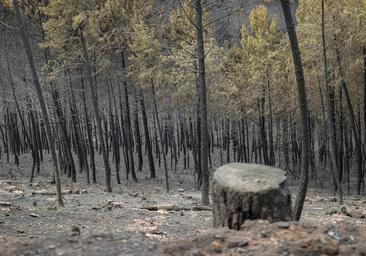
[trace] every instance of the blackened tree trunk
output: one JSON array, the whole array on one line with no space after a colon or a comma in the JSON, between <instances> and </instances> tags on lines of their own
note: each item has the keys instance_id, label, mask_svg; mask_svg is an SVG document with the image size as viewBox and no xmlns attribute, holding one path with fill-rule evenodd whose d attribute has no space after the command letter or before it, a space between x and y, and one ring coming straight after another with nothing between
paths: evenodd
<instances>
[{"instance_id":1,"label":"blackened tree trunk","mask_svg":"<svg viewBox=\"0 0 366 256\"><path fill-rule=\"evenodd\" d=\"M29 132L27 130L26 124L23 116L21 112L17 97L16 96L13 80L12 74L9 63L8 58L6 54L6 59L7 65L10 81L10 83L16 107L21 123L23 130L23 134L25 135L26 141L28 144L31 150L33 162L31 170L30 180L30 184L32 184L34 175L35 167L37 163L37 160L38 152L37 152L33 142L30 138ZM1 148L0 150L0 159L1 157Z\"/></svg>"},{"instance_id":2,"label":"blackened tree trunk","mask_svg":"<svg viewBox=\"0 0 366 256\"><path fill-rule=\"evenodd\" d=\"M66 120L62 110L62 108L59 97L59 93L57 89L55 87L52 91L52 96L54 103L57 117L62 136L66 159L67 164L68 176L71 177L74 182L76 182L76 173L74 159L71 150L71 142L68 133L66 124Z\"/></svg>"},{"instance_id":3,"label":"blackened tree trunk","mask_svg":"<svg viewBox=\"0 0 366 256\"><path fill-rule=\"evenodd\" d=\"M363 147L364 156L365 158L366 136L366 47L365 45L363 49L364 59L364 80L363 97L363 106L364 130L363 144L364 148ZM365 169L364 172L365 174Z\"/></svg>"},{"instance_id":4,"label":"blackened tree trunk","mask_svg":"<svg viewBox=\"0 0 366 256\"><path fill-rule=\"evenodd\" d=\"M300 184L294 205L293 216L296 221L300 219L304 203L307 191L309 175L309 168L310 146L309 140L310 134L309 135L308 112L307 99L306 92L304 74L302 62L301 53L299 48L295 26L291 11L290 2L289 0L281 0L281 3L286 23L288 35L290 41L295 72L297 84L298 94L298 101L300 112L301 123L302 143L302 166Z\"/></svg>"},{"instance_id":5,"label":"blackened tree trunk","mask_svg":"<svg viewBox=\"0 0 366 256\"><path fill-rule=\"evenodd\" d=\"M137 92L135 95L135 100L134 119L134 132L136 144L136 148L138 157L138 172L142 172L143 163L142 146L140 130L139 118L138 111L138 105Z\"/></svg>"},{"instance_id":6,"label":"blackened tree trunk","mask_svg":"<svg viewBox=\"0 0 366 256\"><path fill-rule=\"evenodd\" d=\"M195 0L196 18L197 49L198 64L199 70L199 83L200 105L201 134L201 163L202 185L202 193L201 202L204 206L209 204L209 180L208 157L208 135L207 112L207 101L205 69L205 55L203 33L202 15L202 11L201 0Z\"/></svg>"},{"instance_id":7,"label":"blackened tree trunk","mask_svg":"<svg viewBox=\"0 0 366 256\"><path fill-rule=\"evenodd\" d=\"M86 98L85 87L83 78L81 76L82 92L83 104L85 119L87 134L89 150L90 160L90 165L92 172L92 182L95 184L97 182L96 177L95 155L93 141L92 129L92 125L89 118L88 107L87 109Z\"/></svg>"},{"instance_id":8,"label":"blackened tree trunk","mask_svg":"<svg viewBox=\"0 0 366 256\"><path fill-rule=\"evenodd\" d=\"M125 121L126 127L127 141L125 142L127 145L127 152L128 154L130 171L132 176L133 181L137 182L137 178L134 166L133 147L133 135L131 125L132 127L131 121L128 91L128 85L126 81L123 81L124 88L125 108ZM126 68L124 52L122 52L122 68Z\"/></svg>"},{"instance_id":9,"label":"blackened tree trunk","mask_svg":"<svg viewBox=\"0 0 366 256\"><path fill-rule=\"evenodd\" d=\"M142 118L144 131L146 148L148 157L150 174L150 178L155 178L156 176L155 166L154 161L152 150L151 142L149 133L148 120L145 105L144 95L142 91L140 93L140 101Z\"/></svg>"},{"instance_id":10,"label":"blackened tree trunk","mask_svg":"<svg viewBox=\"0 0 366 256\"><path fill-rule=\"evenodd\" d=\"M54 167L54 171L56 186L58 206L63 207L63 203L61 191L61 186L58 165L57 157L55 147L54 139L51 126L48 115L46 105L41 87L35 65L29 41L28 39L24 22L18 6L18 0L12 0L15 11L16 18L19 28L18 27L21 37L22 41L24 45L25 51L27 56L28 62L36 91L41 108L42 113L46 128L46 131Z\"/></svg>"},{"instance_id":11,"label":"blackened tree trunk","mask_svg":"<svg viewBox=\"0 0 366 256\"><path fill-rule=\"evenodd\" d=\"M154 109L155 117L157 125L158 131L158 135L161 147L162 150L164 147L164 143L162 137L162 131L159 117L158 112L156 98L154 82L153 80L151 81L153 97ZM166 191L169 192L169 181L167 163L166 155L163 151L162 153L163 157L163 161L165 174L166 187Z\"/></svg>"},{"instance_id":12,"label":"blackened tree trunk","mask_svg":"<svg viewBox=\"0 0 366 256\"><path fill-rule=\"evenodd\" d=\"M322 33L322 43L323 61L324 73L325 89L326 95L324 96L325 100L325 110L327 117L328 134L330 143L330 152L332 164L333 177L335 177L336 185L337 185L338 197L339 203L343 203L343 199L341 181L339 180L340 174L340 167L337 161L337 153L336 130L336 126L335 122L334 115L332 115L331 104L331 89L329 85L328 71L327 54L326 48L325 29L324 1L325 0L321 0L321 15L322 23L321 27Z\"/></svg>"},{"instance_id":13,"label":"blackened tree trunk","mask_svg":"<svg viewBox=\"0 0 366 256\"><path fill-rule=\"evenodd\" d=\"M99 145L101 149L105 170L105 174L106 186L107 192L112 192L111 177L111 170L108 157L107 150L104 139L103 134L101 119L99 111L99 107L97 94L95 81L92 75L92 68L90 62L89 53L88 55L85 39L81 30L80 32L80 36L82 47L83 55L85 63L85 66L90 87L92 96L92 100L94 111L99 139Z\"/></svg>"},{"instance_id":14,"label":"blackened tree trunk","mask_svg":"<svg viewBox=\"0 0 366 256\"><path fill-rule=\"evenodd\" d=\"M109 120L111 132L111 145L113 153L113 158L114 156L116 174L117 184L121 184L120 175L120 155L119 147L118 126L118 118L116 122L116 120L117 116L114 116L113 112L112 103L112 98L113 96L114 105L116 108L115 97L114 99L113 88L110 73L109 75L110 81L108 85L108 91L107 89L108 97L109 116Z\"/></svg>"},{"instance_id":15,"label":"blackened tree trunk","mask_svg":"<svg viewBox=\"0 0 366 256\"><path fill-rule=\"evenodd\" d=\"M340 75L341 79L341 84L345 97L348 110L350 118L351 118L351 126L353 133L355 144L356 157L357 165L357 184L356 189L357 195L360 195L361 191L362 180L363 176L362 171L362 164L363 160L362 151L362 143L358 127L357 126L357 119L354 110L351 98L349 94L342 65L340 53L337 46L336 47L336 57Z\"/></svg>"}]
</instances>

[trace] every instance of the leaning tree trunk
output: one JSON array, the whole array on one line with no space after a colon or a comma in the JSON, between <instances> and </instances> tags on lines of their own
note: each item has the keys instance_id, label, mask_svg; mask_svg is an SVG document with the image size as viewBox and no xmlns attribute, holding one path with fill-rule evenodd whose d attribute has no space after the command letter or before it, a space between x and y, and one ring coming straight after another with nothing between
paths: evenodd
<instances>
[{"instance_id":1,"label":"leaning tree trunk","mask_svg":"<svg viewBox=\"0 0 366 256\"><path fill-rule=\"evenodd\" d=\"M214 227L227 227L231 229L239 230L241 226L246 220L265 219L272 222L279 221L287 221L291 219L291 196L287 182L286 173L279 169L263 165L251 164L232 163L221 167L214 174L212 189L213 205L213 223Z\"/></svg>"},{"instance_id":2,"label":"leaning tree trunk","mask_svg":"<svg viewBox=\"0 0 366 256\"><path fill-rule=\"evenodd\" d=\"M33 142L30 138L29 132L27 130L26 124L23 116L21 112L17 97L16 96L13 80L12 74L9 63L8 57L6 54L6 59L9 76L12 92L15 104L20 120L23 129L23 133L25 136L26 141L30 147L33 161L30 178L30 184L32 184L34 175L34 172L36 164L37 159L36 154L37 154L34 143ZM0 159L1 157L1 149L0 151Z\"/></svg>"},{"instance_id":3,"label":"leaning tree trunk","mask_svg":"<svg viewBox=\"0 0 366 256\"><path fill-rule=\"evenodd\" d=\"M33 80L36 91L41 108L42 113L46 128L46 131L54 167L54 171L56 184L57 195L58 205L62 207L63 203L61 191L61 187L59 173L57 158L52 130L47 111L46 106L38 76L35 65L29 41L26 32L25 25L23 20L19 9L17 0L13 0L12 2L14 6L16 17L17 22L19 27L19 31L21 35L21 39L22 39L27 57Z\"/></svg>"},{"instance_id":4,"label":"leaning tree trunk","mask_svg":"<svg viewBox=\"0 0 366 256\"><path fill-rule=\"evenodd\" d=\"M306 94L304 74L301 56L301 54L298 43L296 31L291 11L290 2L289 0L281 0L281 3L286 23L288 35L290 41L295 72L297 84L298 94L298 101L300 112L301 123L302 143L302 170L301 175L300 184L294 205L294 220L299 220L300 219L304 203L307 191L309 176L309 168L310 146L309 139L310 137L308 119L307 117L308 113L307 98Z\"/></svg>"}]
</instances>

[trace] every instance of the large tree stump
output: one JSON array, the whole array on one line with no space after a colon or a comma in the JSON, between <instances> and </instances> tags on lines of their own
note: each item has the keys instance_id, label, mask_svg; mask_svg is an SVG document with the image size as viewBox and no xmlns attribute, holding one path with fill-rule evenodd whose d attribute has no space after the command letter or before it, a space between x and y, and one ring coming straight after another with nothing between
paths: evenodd
<instances>
[{"instance_id":1,"label":"large tree stump","mask_svg":"<svg viewBox=\"0 0 366 256\"><path fill-rule=\"evenodd\" d=\"M212 188L213 206L213 217L214 227L227 227L239 230L242 224L248 219L265 219L271 222L282 221L287 221L291 219L291 195L287 183L287 178L285 172L279 169L267 166L252 164L231 163L217 169L214 175Z\"/></svg>"}]
</instances>

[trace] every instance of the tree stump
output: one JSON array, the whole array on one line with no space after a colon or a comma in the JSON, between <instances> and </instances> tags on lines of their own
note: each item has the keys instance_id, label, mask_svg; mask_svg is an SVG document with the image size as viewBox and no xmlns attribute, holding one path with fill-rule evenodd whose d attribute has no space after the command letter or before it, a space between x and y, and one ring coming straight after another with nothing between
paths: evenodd
<instances>
[{"instance_id":1,"label":"tree stump","mask_svg":"<svg viewBox=\"0 0 366 256\"><path fill-rule=\"evenodd\" d=\"M265 219L271 222L291 220L292 215L291 206L291 195L287 183L286 173L279 169L272 167L261 165L251 164L231 163L218 168L214 174L212 190L213 206L213 217L214 227L226 227L239 230L242 224L248 219Z\"/></svg>"}]
</instances>

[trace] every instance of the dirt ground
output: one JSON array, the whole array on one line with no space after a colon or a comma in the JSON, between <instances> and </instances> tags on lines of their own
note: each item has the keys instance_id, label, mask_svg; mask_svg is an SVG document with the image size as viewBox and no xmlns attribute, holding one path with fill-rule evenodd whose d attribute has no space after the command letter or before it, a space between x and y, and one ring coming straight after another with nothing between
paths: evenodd
<instances>
[{"instance_id":1,"label":"dirt ground","mask_svg":"<svg viewBox=\"0 0 366 256\"><path fill-rule=\"evenodd\" d=\"M229 248L230 244L223 242L219 245L211 243L227 237L237 236L227 231L212 231L212 213L207 209L196 209L200 204L200 192L194 189L191 171L187 171L172 175L170 194L165 192L163 180L159 179L152 181L140 177L139 183L125 182L120 185L114 184L112 193L105 193L104 186L98 185L86 186L81 177L76 185L63 180L64 208L57 208L55 200L55 188L47 176L39 176L31 187L27 180L19 175L10 175L12 178L0 177L0 255L149 255L208 255L215 254L230 255L268 255L257 246L260 250L239 251L239 254L221 248ZM344 225L356 232L356 227L366 227L366 197L345 196L345 205L339 206L333 194L325 189L310 189L306 202L301 223L310 227L325 225ZM147 210L141 208L158 205L164 208L156 211ZM273 230L279 227L261 223L263 229ZM212 248L207 251L192 250L198 246ZM261 236L262 230L253 227L252 233ZM183 210L164 210L173 206L183 208ZM295 252L284 254L271 254L274 255L300 255ZM271 238L267 238L277 245L282 245ZM187 241L193 244L187 250ZM219 239L212 234L221 234ZM355 233L353 237L362 237ZM244 247L239 242L238 247Z\"/></svg>"}]
</instances>

